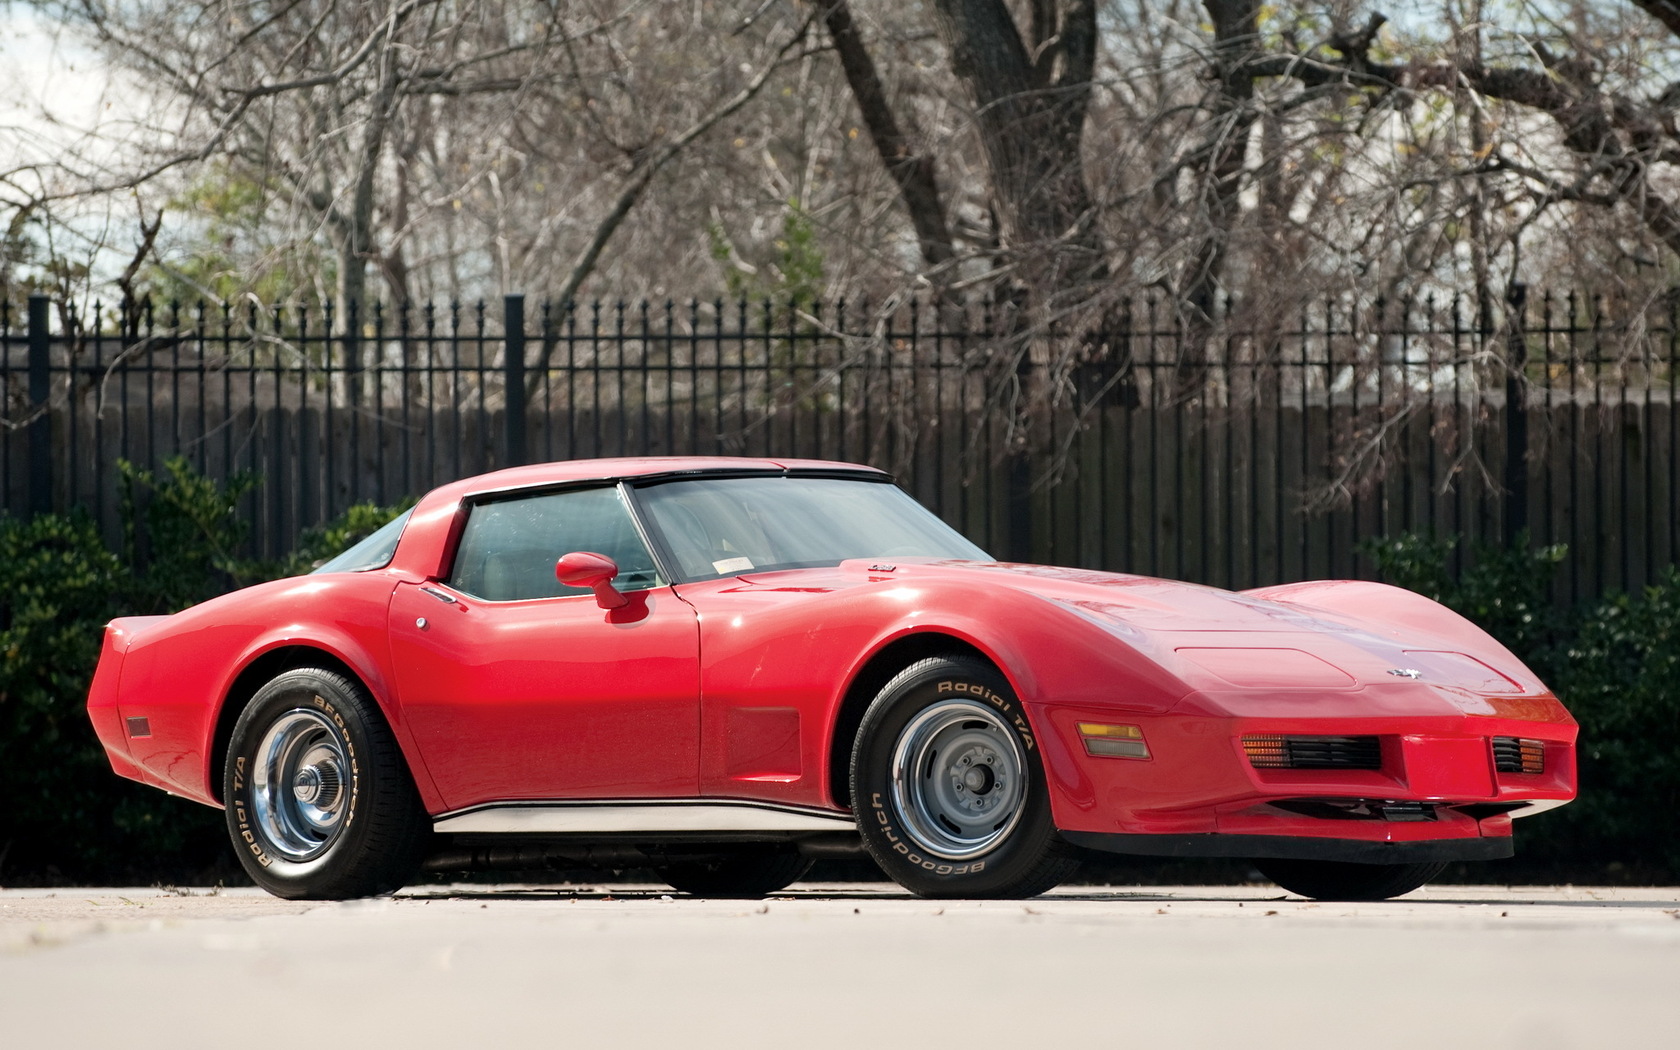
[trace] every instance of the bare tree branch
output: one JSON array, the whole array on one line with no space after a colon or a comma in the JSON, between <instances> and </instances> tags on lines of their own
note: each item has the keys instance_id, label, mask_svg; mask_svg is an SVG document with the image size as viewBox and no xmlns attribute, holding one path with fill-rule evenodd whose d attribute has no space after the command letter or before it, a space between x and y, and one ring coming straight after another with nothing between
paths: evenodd
<instances>
[{"instance_id":1,"label":"bare tree branch","mask_svg":"<svg viewBox=\"0 0 1680 1050\"><path fill-rule=\"evenodd\" d=\"M919 140L920 136L903 132L888 100L881 78L857 28L846 0L827 0L821 5L823 20L834 45L851 92L882 163L897 185L900 196L916 232L921 255L936 286L947 279L944 272L955 253L936 176L933 156Z\"/></svg>"},{"instance_id":2,"label":"bare tree branch","mask_svg":"<svg viewBox=\"0 0 1680 1050\"><path fill-rule=\"evenodd\" d=\"M592 238L575 260L555 296L559 303L569 306L583 283L593 272L603 250L635 206L656 174L690 144L743 107L759 93L804 39L817 12L813 11L740 90L708 111L682 132L650 151L634 168L618 193L610 210L597 224ZM538 389L552 358L554 344L543 344L528 381L527 397Z\"/></svg>"}]
</instances>

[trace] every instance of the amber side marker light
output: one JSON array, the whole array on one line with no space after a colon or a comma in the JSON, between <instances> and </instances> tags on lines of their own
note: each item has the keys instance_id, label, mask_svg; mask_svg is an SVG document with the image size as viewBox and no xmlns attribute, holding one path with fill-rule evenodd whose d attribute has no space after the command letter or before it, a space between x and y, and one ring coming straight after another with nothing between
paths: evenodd
<instances>
[{"instance_id":1,"label":"amber side marker light","mask_svg":"<svg viewBox=\"0 0 1680 1050\"><path fill-rule=\"evenodd\" d=\"M1242 737L1242 745L1253 767L1258 768L1291 768L1292 764L1288 742L1283 735L1267 734L1269 735L1251 735Z\"/></svg>"},{"instance_id":2,"label":"amber side marker light","mask_svg":"<svg viewBox=\"0 0 1680 1050\"><path fill-rule=\"evenodd\" d=\"M1076 724L1088 754L1101 757L1150 758L1150 753L1140 727L1133 725L1117 725L1081 722Z\"/></svg>"}]
</instances>

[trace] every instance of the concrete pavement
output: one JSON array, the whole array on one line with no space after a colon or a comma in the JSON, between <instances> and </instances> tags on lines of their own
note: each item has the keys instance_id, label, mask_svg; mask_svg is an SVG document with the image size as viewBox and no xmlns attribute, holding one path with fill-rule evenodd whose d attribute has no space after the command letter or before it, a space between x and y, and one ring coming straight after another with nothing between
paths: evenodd
<instances>
[{"instance_id":1,"label":"concrete pavement","mask_svg":"<svg viewBox=\"0 0 1680 1050\"><path fill-rule=\"evenodd\" d=\"M1623 1046L1680 1047L1680 888L1430 886L1398 901L1370 904L1312 903L1266 887L1068 887L1026 902L931 902L908 897L886 885L804 885L764 902L696 900L656 887L419 887L390 898L329 904L283 902L254 890L0 890L0 1046L7 1047L447 1047L873 1047L879 1043L976 1047L1203 1046L1555 1050Z\"/></svg>"}]
</instances>

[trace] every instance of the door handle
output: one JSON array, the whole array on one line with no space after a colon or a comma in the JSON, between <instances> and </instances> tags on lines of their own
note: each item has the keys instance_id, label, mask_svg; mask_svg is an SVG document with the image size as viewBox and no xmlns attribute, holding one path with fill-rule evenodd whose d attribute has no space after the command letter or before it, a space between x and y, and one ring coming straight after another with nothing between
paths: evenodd
<instances>
[{"instance_id":1,"label":"door handle","mask_svg":"<svg viewBox=\"0 0 1680 1050\"><path fill-rule=\"evenodd\" d=\"M452 596L438 589L428 586L420 586L420 590L446 604L456 604L457 600Z\"/></svg>"}]
</instances>

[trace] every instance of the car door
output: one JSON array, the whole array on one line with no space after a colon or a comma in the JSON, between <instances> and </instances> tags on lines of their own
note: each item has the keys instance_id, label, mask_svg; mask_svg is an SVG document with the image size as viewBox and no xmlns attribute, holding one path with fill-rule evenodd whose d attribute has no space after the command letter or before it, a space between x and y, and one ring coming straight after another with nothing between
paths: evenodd
<instances>
[{"instance_id":1,"label":"car door","mask_svg":"<svg viewBox=\"0 0 1680 1050\"><path fill-rule=\"evenodd\" d=\"M450 810L501 800L680 797L697 795L699 750L698 629L694 612L662 579L617 487L598 487L482 501L469 508L447 579L400 584L390 606L390 640L402 714L429 772ZM564 586L553 575L559 556L579 550L609 555L621 566L615 585L631 599L622 609L604 609L589 590Z\"/></svg>"}]
</instances>

